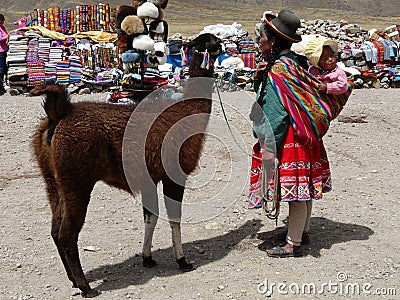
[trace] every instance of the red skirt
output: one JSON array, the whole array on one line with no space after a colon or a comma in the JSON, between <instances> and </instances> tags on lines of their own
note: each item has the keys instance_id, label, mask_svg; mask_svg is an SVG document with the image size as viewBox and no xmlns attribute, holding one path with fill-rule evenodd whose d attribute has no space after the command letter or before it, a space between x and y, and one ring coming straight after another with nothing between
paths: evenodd
<instances>
[{"instance_id":1,"label":"red skirt","mask_svg":"<svg viewBox=\"0 0 400 300\"><path fill-rule=\"evenodd\" d=\"M292 126L289 126L283 145L278 151L277 156L279 163L279 177L281 197L281 201L299 201L318 200L322 198L322 194L330 191L332 187L331 182L331 176L328 158L322 140L318 144L311 147L304 147L299 144L294 132ZM268 198L273 197L274 183L272 180L269 184L268 194Z\"/></svg>"}]
</instances>

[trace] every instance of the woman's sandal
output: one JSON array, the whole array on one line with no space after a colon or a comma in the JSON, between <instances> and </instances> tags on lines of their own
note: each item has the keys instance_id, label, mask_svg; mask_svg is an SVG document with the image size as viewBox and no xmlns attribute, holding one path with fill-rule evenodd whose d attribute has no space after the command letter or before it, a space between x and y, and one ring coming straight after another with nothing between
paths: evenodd
<instances>
[{"instance_id":1,"label":"woman's sandal","mask_svg":"<svg viewBox=\"0 0 400 300\"><path fill-rule=\"evenodd\" d=\"M277 257L281 258L288 257L299 257L303 256L303 247L301 246L293 246L293 248L291 251L286 249L286 248L280 246L276 246L272 249L267 251L267 255L270 257Z\"/></svg>"},{"instance_id":2,"label":"woman's sandal","mask_svg":"<svg viewBox=\"0 0 400 300\"><path fill-rule=\"evenodd\" d=\"M302 236L301 245L309 245L311 242L311 240L308 232L303 232ZM276 235L276 240L279 241L286 241L286 236L287 238L288 231L285 231Z\"/></svg>"}]
</instances>

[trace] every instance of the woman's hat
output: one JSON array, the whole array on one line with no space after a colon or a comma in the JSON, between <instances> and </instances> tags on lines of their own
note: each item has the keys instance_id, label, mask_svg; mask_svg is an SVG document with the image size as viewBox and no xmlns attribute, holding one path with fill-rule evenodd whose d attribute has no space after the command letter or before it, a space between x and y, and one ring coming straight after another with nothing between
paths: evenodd
<instances>
[{"instance_id":1,"label":"woman's hat","mask_svg":"<svg viewBox=\"0 0 400 300\"><path fill-rule=\"evenodd\" d=\"M297 29L301 26L301 22L299 18L292 12L288 10L281 10L278 14L278 16L269 21L270 20L265 20L265 22L272 30L283 38L288 40L292 42L300 42L302 39L300 35L296 34Z\"/></svg>"},{"instance_id":2,"label":"woman's hat","mask_svg":"<svg viewBox=\"0 0 400 300\"><path fill-rule=\"evenodd\" d=\"M304 54L309 60L313 66L318 67L318 63L322 54L324 45L325 46L329 46L335 54L338 50L338 44L336 41L322 37L318 37L309 41L306 46L304 52Z\"/></svg>"}]
</instances>

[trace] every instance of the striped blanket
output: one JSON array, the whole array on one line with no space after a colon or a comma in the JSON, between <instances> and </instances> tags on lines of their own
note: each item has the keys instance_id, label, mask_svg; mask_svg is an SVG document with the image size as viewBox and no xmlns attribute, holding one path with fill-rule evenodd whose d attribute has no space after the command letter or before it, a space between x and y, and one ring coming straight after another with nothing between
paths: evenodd
<instances>
[{"instance_id":1,"label":"striped blanket","mask_svg":"<svg viewBox=\"0 0 400 300\"><path fill-rule=\"evenodd\" d=\"M275 62L269 73L269 78L283 105L290 115L292 125L300 141L303 145L310 146L318 142L324 136L328 129L331 121L336 118L346 103L352 89L351 80L349 80L349 89L345 94L335 95L328 94L318 91L318 86L320 82L303 68L287 57L284 57Z\"/></svg>"}]
</instances>

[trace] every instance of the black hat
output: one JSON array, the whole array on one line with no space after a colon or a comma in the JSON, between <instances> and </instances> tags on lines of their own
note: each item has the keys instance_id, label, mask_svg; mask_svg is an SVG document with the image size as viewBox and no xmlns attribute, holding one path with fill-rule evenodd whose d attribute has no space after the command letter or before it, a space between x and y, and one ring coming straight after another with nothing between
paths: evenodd
<instances>
[{"instance_id":1,"label":"black hat","mask_svg":"<svg viewBox=\"0 0 400 300\"><path fill-rule=\"evenodd\" d=\"M296 34L297 29L301 26L301 22L299 18L292 12L288 10L283 10L279 12L277 17L269 21L267 19L265 22L272 30L283 38L288 40L292 42L300 42L302 39L300 35Z\"/></svg>"}]
</instances>

